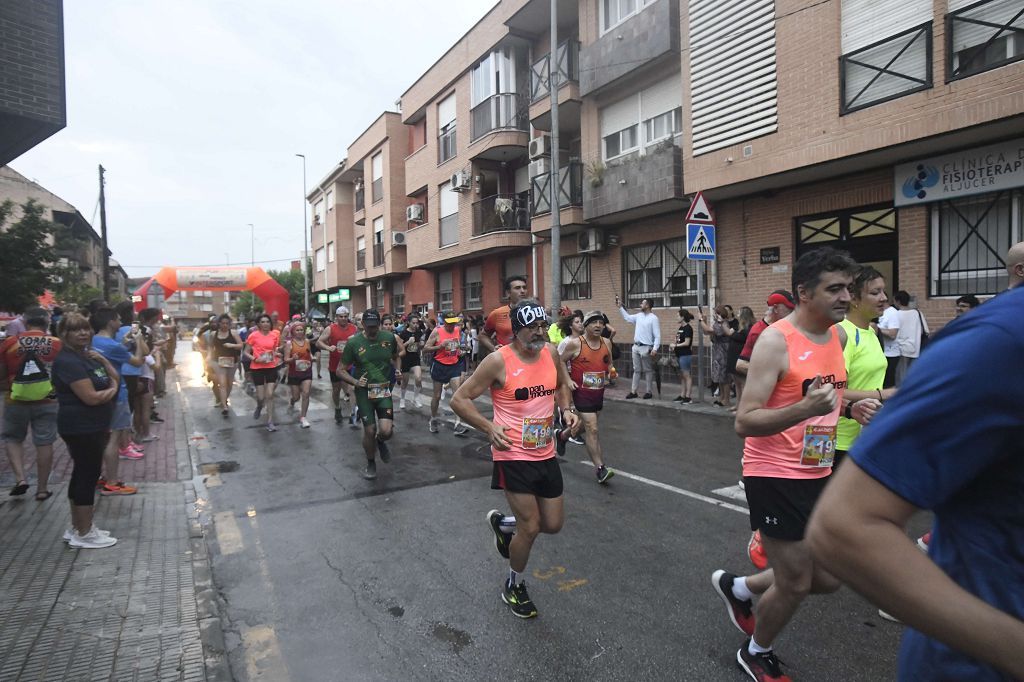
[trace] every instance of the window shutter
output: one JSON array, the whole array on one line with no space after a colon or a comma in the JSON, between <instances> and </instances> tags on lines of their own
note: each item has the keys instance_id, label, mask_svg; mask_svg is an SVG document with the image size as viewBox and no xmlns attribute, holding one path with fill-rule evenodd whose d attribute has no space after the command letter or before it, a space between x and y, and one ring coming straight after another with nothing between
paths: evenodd
<instances>
[{"instance_id":1,"label":"window shutter","mask_svg":"<svg viewBox=\"0 0 1024 682\"><path fill-rule=\"evenodd\" d=\"M446 217L458 212L458 193L451 191L451 187L450 183L444 183L441 187L439 192L440 198L440 217Z\"/></svg>"},{"instance_id":2,"label":"window shutter","mask_svg":"<svg viewBox=\"0 0 1024 682\"><path fill-rule=\"evenodd\" d=\"M639 122L638 113L638 98L635 94L601 109L600 113L601 125L601 137L606 136L629 127Z\"/></svg>"},{"instance_id":3,"label":"window shutter","mask_svg":"<svg viewBox=\"0 0 1024 682\"><path fill-rule=\"evenodd\" d=\"M903 0L879 2L878 0L843 0L841 10L842 24L841 49L843 54L847 54L912 28L928 21L932 15L932 0Z\"/></svg>"},{"instance_id":4,"label":"window shutter","mask_svg":"<svg viewBox=\"0 0 1024 682\"><path fill-rule=\"evenodd\" d=\"M656 84L641 92L641 121L672 111L682 106L682 85L681 78L677 75Z\"/></svg>"},{"instance_id":5,"label":"window shutter","mask_svg":"<svg viewBox=\"0 0 1024 682\"><path fill-rule=\"evenodd\" d=\"M481 270L481 265L467 266L464 273L464 279L466 283L478 283L482 281Z\"/></svg>"},{"instance_id":6,"label":"window shutter","mask_svg":"<svg viewBox=\"0 0 1024 682\"><path fill-rule=\"evenodd\" d=\"M1021 11L1020 0L994 0L986 5L978 7L963 15L973 19L1001 25L1006 24L1016 16L1017 20L1012 25L1018 28L1022 27L1022 17L1016 15ZM953 52L959 52L972 47L976 47L984 44L997 32L997 28L966 22L955 22L953 41ZM975 4L976 0L969 2L961 0L950 0L950 12ZM1021 39L1021 34L1011 30L1005 30L1000 33L1001 38L1017 34L1017 40Z\"/></svg>"},{"instance_id":7,"label":"window shutter","mask_svg":"<svg viewBox=\"0 0 1024 682\"><path fill-rule=\"evenodd\" d=\"M374 181L383 177L383 160L382 153L378 153L372 157L372 177Z\"/></svg>"},{"instance_id":8,"label":"window shutter","mask_svg":"<svg viewBox=\"0 0 1024 682\"><path fill-rule=\"evenodd\" d=\"M438 127L439 129L444 127L456 119L456 101L455 94L453 93L438 104Z\"/></svg>"}]
</instances>

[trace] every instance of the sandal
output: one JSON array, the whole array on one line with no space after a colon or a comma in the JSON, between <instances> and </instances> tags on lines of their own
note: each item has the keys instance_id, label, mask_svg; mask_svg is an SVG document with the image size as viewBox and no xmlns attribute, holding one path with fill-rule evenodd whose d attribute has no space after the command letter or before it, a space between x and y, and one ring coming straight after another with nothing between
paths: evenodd
<instances>
[{"instance_id":1,"label":"sandal","mask_svg":"<svg viewBox=\"0 0 1024 682\"><path fill-rule=\"evenodd\" d=\"M35 501L44 501L53 496L53 492L48 490L47 491L39 492L35 495Z\"/></svg>"},{"instance_id":2,"label":"sandal","mask_svg":"<svg viewBox=\"0 0 1024 682\"><path fill-rule=\"evenodd\" d=\"M30 486L26 481L22 481L13 486L9 494L11 496L20 496L25 494L28 490Z\"/></svg>"}]
</instances>

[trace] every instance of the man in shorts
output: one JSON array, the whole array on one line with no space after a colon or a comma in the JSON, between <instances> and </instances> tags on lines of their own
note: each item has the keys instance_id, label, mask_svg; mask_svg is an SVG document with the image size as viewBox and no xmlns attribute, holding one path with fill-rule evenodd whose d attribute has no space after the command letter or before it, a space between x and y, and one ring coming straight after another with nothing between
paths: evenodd
<instances>
[{"instance_id":1,"label":"man in shorts","mask_svg":"<svg viewBox=\"0 0 1024 682\"><path fill-rule=\"evenodd\" d=\"M512 343L487 356L452 399L453 410L468 424L489 437L493 461L492 488L503 490L512 514L507 516L494 509L487 514L487 521L494 535L498 552L509 561L509 573L500 596L516 617L535 618L537 611L520 576L525 572L532 546L539 533L556 534L564 521L562 476L554 451L553 425L556 402L567 428L576 433L582 424L571 402L571 384L565 364L559 360L556 349L547 342L548 316L538 301L523 299L510 308L510 319L514 331ZM494 412L493 422L480 414L472 401L490 389Z\"/></svg>"},{"instance_id":2,"label":"man in shorts","mask_svg":"<svg viewBox=\"0 0 1024 682\"><path fill-rule=\"evenodd\" d=\"M370 481L377 478L375 456L379 451L381 461L387 464L390 460L390 452L386 442L392 436L394 415L391 388L392 368L395 378L401 379L398 342L392 333L381 329L381 314L374 309L369 309L362 314L363 331L350 338L345 345L338 371L341 380L355 388L355 399L363 425L363 437L362 442L367 461L361 476Z\"/></svg>"},{"instance_id":3,"label":"man in shorts","mask_svg":"<svg viewBox=\"0 0 1024 682\"><path fill-rule=\"evenodd\" d=\"M53 444L57 438L57 417L58 407L50 376L50 366L62 347L61 341L47 333L50 321L48 313L42 307L31 307L21 317L26 330L5 338L0 345L0 384L7 384L7 390L1 434L16 481L9 495L16 496L24 495L29 487L24 469L24 443L31 425L33 444L36 450L37 484L36 500L47 500L53 494L48 489L48 480L52 468Z\"/></svg>"},{"instance_id":4,"label":"man in shorts","mask_svg":"<svg viewBox=\"0 0 1024 682\"><path fill-rule=\"evenodd\" d=\"M329 351L329 363L328 368L331 381L331 394L334 407L334 416L336 424L341 424L343 420L341 404L341 392L344 387L346 402L352 398L352 390L339 376L338 369L342 354L347 341L357 333L358 329L350 320L350 312L348 308L342 305L336 309L335 321L324 330L317 341L317 347L323 350ZM354 425L357 417L355 405L349 420Z\"/></svg>"},{"instance_id":5,"label":"man in shorts","mask_svg":"<svg viewBox=\"0 0 1024 682\"><path fill-rule=\"evenodd\" d=\"M483 331L478 340L485 352L489 353L502 346L510 344L513 338L513 331L510 319L510 309L527 296L527 278L523 275L512 275L505 279L503 288L505 297L509 300L507 305L501 306L490 312L485 321Z\"/></svg>"},{"instance_id":6,"label":"man in shorts","mask_svg":"<svg viewBox=\"0 0 1024 682\"><path fill-rule=\"evenodd\" d=\"M457 391L465 364L465 349L462 345L461 331L458 326L460 319L454 312L449 311L441 314L443 325L436 327L427 338L424 347L425 352L433 354L431 369L432 388L431 415L428 425L429 433L438 433L440 420L438 415L442 391L446 385L450 385L453 391ZM462 435L469 431L457 416L454 431L455 435Z\"/></svg>"},{"instance_id":7,"label":"man in shorts","mask_svg":"<svg viewBox=\"0 0 1024 682\"><path fill-rule=\"evenodd\" d=\"M405 347L405 354L402 358L401 368L403 375L401 383L400 409L405 409L405 399L408 382L412 379L414 383L414 392L413 403L417 408L422 406L421 398L422 382L421 355L425 337L425 332L422 328L418 314L412 313L404 327L398 334Z\"/></svg>"},{"instance_id":8,"label":"man in shorts","mask_svg":"<svg viewBox=\"0 0 1024 682\"><path fill-rule=\"evenodd\" d=\"M583 423L583 440L595 471L598 483L606 484L615 472L604 465L601 447L598 437L598 416L603 407L604 392L611 364L611 342L602 336L605 316L600 310L587 312L583 317L584 332L582 336L568 339L559 355L562 363L568 363L572 389L573 402ZM556 432L556 449L559 456L564 456L566 444L569 434L567 429Z\"/></svg>"},{"instance_id":9,"label":"man in shorts","mask_svg":"<svg viewBox=\"0 0 1024 682\"><path fill-rule=\"evenodd\" d=\"M832 593L840 583L812 558L803 534L811 511L831 473L846 373L842 342L835 324L845 318L851 299L849 290L857 264L844 253L825 247L807 253L794 264L792 280L798 303L793 314L765 329L752 353L746 386L736 416L735 431L744 438L743 474L752 530L759 530L772 570L743 578L719 569L712 576L713 587L724 601L733 624L750 638L737 653L737 665L754 680L785 680L771 645L808 594ZM860 421L865 421L864 406L857 402L853 414ZM761 595L754 613L753 595Z\"/></svg>"}]
</instances>

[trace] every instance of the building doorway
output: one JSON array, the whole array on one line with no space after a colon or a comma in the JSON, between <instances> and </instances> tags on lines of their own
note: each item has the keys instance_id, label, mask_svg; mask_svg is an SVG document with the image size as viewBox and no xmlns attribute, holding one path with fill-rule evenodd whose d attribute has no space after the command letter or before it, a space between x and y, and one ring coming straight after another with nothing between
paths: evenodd
<instances>
[{"instance_id":1,"label":"building doorway","mask_svg":"<svg viewBox=\"0 0 1024 682\"><path fill-rule=\"evenodd\" d=\"M873 267L881 273L886 281L886 292L890 300L899 288L898 249L898 212L892 205L878 205L796 218L795 223L797 258L810 251L827 246L848 252L859 264ZM925 292L915 292L921 296Z\"/></svg>"}]
</instances>

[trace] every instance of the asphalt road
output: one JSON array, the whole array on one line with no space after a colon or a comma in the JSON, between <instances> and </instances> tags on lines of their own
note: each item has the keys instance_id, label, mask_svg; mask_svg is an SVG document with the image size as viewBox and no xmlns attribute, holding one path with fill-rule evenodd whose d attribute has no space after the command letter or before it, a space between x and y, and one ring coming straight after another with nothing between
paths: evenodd
<instances>
[{"instance_id":1,"label":"asphalt road","mask_svg":"<svg viewBox=\"0 0 1024 682\"><path fill-rule=\"evenodd\" d=\"M734 658L745 637L731 625L709 579L713 570L752 571L745 550L749 532L744 500L727 497L738 478L740 445L728 418L619 402L606 405L601 421L606 463L620 472L607 487L596 484L583 447L571 445L563 464L567 521L561 534L537 539L526 579L541 616L528 622L513 617L498 596L508 567L496 552L484 516L490 508L504 508L503 495L490 489L490 453L481 436L455 437L448 426L437 435L428 433L426 409L398 412L391 465L379 464L375 483L358 477L363 460L358 431L333 424L326 377L316 384L311 430L299 429L296 416L285 416L284 389L278 388L279 432L269 435L252 419L253 400L236 389L231 418L220 417L191 360L178 365L183 393L209 473L204 510L214 517L213 568L223 611L232 672L237 680L744 680ZM809 598L775 646L786 672L796 680L893 680L901 626L881 619L872 606L845 588L834 596Z\"/></svg>"}]
</instances>

